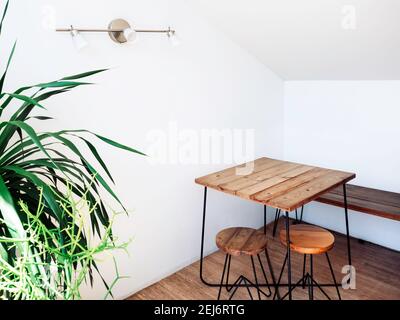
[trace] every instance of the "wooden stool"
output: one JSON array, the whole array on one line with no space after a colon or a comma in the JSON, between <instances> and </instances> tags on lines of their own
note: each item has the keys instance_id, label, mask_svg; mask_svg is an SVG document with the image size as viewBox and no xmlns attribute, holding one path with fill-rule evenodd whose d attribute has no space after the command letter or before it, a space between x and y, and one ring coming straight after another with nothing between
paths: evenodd
<instances>
[{"instance_id":1,"label":"wooden stool","mask_svg":"<svg viewBox=\"0 0 400 320\"><path fill-rule=\"evenodd\" d=\"M216 244L219 249L226 253L224 266L221 279L218 296L219 301L223 286L229 292L234 289L229 298L230 301L239 287L242 286L246 287L250 297L253 301L253 298L249 287L254 287L257 289L258 297L261 301L261 294L267 297L271 297L271 291L263 265L261 261L260 254L264 251L267 259L269 270L270 271L274 286L276 285L271 263L270 260L267 249L267 238L264 233L251 228L239 227L235 227L221 230L216 237ZM255 284L242 275L232 284L229 284L229 275L231 260L232 256L239 256L242 255L250 256L255 280ZM257 256L265 280L265 284L259 284L258 282L254 260L254 256ZM260 286L265 286L269 289L267 293L260 289ZM225 286L224 281L225 273L227 274Z\"/></svg>"},{"instance_id":2,"label":"wooden stool","mask_svg":"<svg viewBox=\"0 0 400 320\"><path fill-rule=\"evenodd\" d=\"M321 254L325 254L339 299L340 301L341 298L338 286L329 257L328 252L333 248L335 241L334 235L330 232L320 227L304 224L298 224L290 227L290 249L299 253L304 254L303 269L303 276L282 298L283 299L294 289L301 284L304 289L307 283L309 294L309 299L313 301L313 290L314 286L320 289L323 294L330 300L330 298L318 283L313 279L313 255ZM286 230L280 230L280 241L287 247ZM310 272L305 273L307 254L310 258ZM288 256L287 253L279 276L278 283L280 282Z\"/></svg>"}]
</instances>

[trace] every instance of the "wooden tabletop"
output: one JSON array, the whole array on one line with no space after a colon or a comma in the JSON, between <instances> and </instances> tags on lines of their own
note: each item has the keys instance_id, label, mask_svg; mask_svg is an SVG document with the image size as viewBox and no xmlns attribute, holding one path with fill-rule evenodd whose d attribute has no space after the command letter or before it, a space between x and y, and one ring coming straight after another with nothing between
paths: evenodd
<instances>
[{"instance_id":1,"label":"wooden tabletop","mask_svg":"<svg viewBox=\"0 0 400 320\"><path fill-rule=\"evenodd\" d=\"M251 173L244 175L240 175L243 171L238 169L243 168L251 163L244 164L230 168L195 179L195 183L214 189L238 196L245 199L261 203L274 208L280 209L284 211L292 211L300 207L305 204L314 200L324 193L355 178L355 174L351 173L295 163L262 157L253 162L253 169Z\"/></svg>"}]
</instances>

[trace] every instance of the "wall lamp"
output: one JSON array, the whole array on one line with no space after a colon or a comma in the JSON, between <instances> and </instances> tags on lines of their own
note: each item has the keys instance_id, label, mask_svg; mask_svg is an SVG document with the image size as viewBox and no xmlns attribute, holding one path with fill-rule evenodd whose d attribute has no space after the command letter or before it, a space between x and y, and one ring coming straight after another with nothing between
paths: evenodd
<instances>
[{"instance_id":1,"label":"wall lamp","mask_svg":"<svg viewBox=\"0 0 400 320\"><path fill-rule=\"evenodd\" d=\"M115 42L121 44L129 42L133 42L137 37L137 33L161 33L166 34L172 45L179 45L175 30L168 27L168 29L153 29L155 30L147 29L134 29L126 20L122 19L115 19L109 23L108 28L106 29L80 28L76 28L71 25L69 28L57 28L56 31L59 32L69 32L77 49L79 50L87 46L87 42L80 33L90 32L95 33L108 33L111 39Z\"/></svg>"}]
</instances>

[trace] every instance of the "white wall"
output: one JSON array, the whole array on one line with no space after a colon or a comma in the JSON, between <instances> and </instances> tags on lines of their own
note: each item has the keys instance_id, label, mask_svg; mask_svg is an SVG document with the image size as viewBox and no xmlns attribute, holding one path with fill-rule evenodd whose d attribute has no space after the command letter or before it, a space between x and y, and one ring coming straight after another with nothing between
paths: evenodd
<instances>
[{"instance_id":1,"label":"white wall","mask_svg":"<svg viewBox=\"0 0 400 320\"><path fill-rule=\"evenodd\" d=\"M41 129L86 128L145 151L149 145L146 136L151 129L166 130L170 122L176 122L180 129L223 128L256 129L256 155L268 155L279 158L283 157L283 81L260 63L202 20L181 1L149 0L112 1L100 0L71 1L39 0L32 1L12 0L2 37L2 65L6 50L14 39L18 39L17 49L7 82L7 89L12 90L22 85L47 81L96 68L111 67L110 71L92 78L96 85L82 88L45 102L50 114L58 119L53 123L35 123ZM121 298L158 280L199 258L203 188L194 184L194 178L212 172L228 165L150 165L146 159L98 144L99 148L117 183L116 190L127 207L132 211L129 218L122 216L118 220L116 232L121 241L134 238L129 250L130 256L118 254L120 274L130 276L129 280L122 280L115 288L116 297ZM68 34L59 34L45 27L52 18L42 14L54 10L57 26L105 27L112 19L121 17L134 22L141 28L173 25L182 41L180 47L170 47L163 35L144 35L137 44L125 46L115 45L106 34L85 35L91 46L79 54L74 48ZM262 226L262 207L236 199L227 195L209 191L208 230L206 234L206 252L214 250L214 236L220 228L230 225ZM93 291L84 290L87 298L102 298L100 287ZM112 271L109 259L104 264L106 268L106 278L111 279Z\"/></svg>"},{"instance_id":2,"label":"white wall","mask_svg":"<svg viewBox=\"0 0 400 320\"><path fill-rule=\"evenodd\" d=\"M400 129L398 122L400 115L400 81L290 81L285 83L285 158L289 160L355 172L358 177L350 183L396 192L400 192L400 175L399 171L400 155L399 139ZM400 223L395 221L351 211L350 218L350 229L353 236L395 249L400 251ZM310 204L305 211L305 220L339 231L344 232L344 218L343 209L321 204Z\"/></svg>"}]
</instances>

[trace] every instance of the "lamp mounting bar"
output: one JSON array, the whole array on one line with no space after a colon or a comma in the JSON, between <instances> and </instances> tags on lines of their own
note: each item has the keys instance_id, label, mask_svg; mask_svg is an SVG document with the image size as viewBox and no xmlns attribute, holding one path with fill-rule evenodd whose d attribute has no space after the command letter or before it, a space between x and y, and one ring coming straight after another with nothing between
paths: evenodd
<instances>
[{"instance_id":1,"label":"lamp mounting bar","mask_svg":"<svg viewBox=\"0 0 400 320\"><path fill-rule=\"evenodd\" d=\"M114 42L121 43L125 43L129 41L133 41L136 37L136 33L162 33L167 35L170 39L174 38L175 32L170 26L168 29L136 29L131 26L127 20L121 19L113 19L109 24L107 28L76 28L72 25L68 28L58 28L54 31L61 32L69 32L73 35L86 32L99 33L108 33L110 37Z\"/></svg>"},{"instance_id":2,"label":"lamp mounting bar","mask_svg":"<svg viewBox=\"0 0 400 320\"><path fill-rule=\"evenodd\" d=\"M125 30L123 29L113 29L89 28L77 28L70 26L72 27L66 28L58 28L54 31L61 32L70 32L74 31L81 32L102 32L106 33L111 32L122 32ZM174 30L170 28L166 29L133 29L135 32L140 33L175 33L175 30Z\"/></svg>"}]
</instances>

